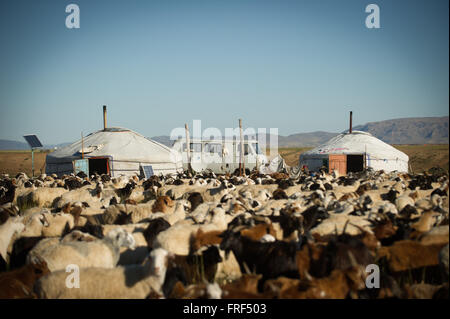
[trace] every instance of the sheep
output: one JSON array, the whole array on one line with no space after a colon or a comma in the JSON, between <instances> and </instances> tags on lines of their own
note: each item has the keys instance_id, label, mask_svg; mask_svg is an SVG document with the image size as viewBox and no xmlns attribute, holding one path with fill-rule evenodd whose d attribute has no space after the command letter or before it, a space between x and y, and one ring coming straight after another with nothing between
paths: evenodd
<instances>
[{"instance_id":1,"label":"sheep","mask_svg":"<svg viewBox=\"0 0 450 319\"><path fill-rule=\"evenodd\" d=\"M152 293L163 296L162 287L165 279L168 261L171 256L165 249L155 249L150 254L149 258L141 265L133 265L121 266L109 269L92 267L90 268L80 268L79 273L79 288L73 289L66 287L66 279L68 275L64 270L60 270L47 275L39 279L36 283L34 287L35 292L39 298L56 299L99 299L141 299L145 298Z\"/></svg>"},{"instance_id":2,"label":"sheep","mask_svg":"<svg viewBox=\"0 0 450 319\"><path fill-rule=\"evenodd\" d=\"M44 215L45 219L48 223L48 226L44 226L42 229L42 236L47 237L57 237L69 232L74 226L74 217L69 214L59 213L53 214L46 212L42 214Z\"/></svg>"},{"instance_id":3,"label":"sheep","mask_svg":"<svg viewBox=\"0 0 450 319\"><path fill-rule=\"evenodd\" d=\"M8 248L12 239L16 234L20 234L25 228L24 224L22 223L23 217L16 217L12 218L10 217L0 225L0 255L6 263L8 260Z\"/></svg>"},{"instance_id":4,"label":"sheep","mask_svg":"<svg viewBox=\"0 0 450 319\"><path fill-rule=\"evenodd\" d=\"M33 287L36 281L50 272L45 261L37 260L33 263L9 272L0 273L0 299L13 299L18 298L22 299L27 298L35 298L36 296L33 291Z\"/></svg>"},{"instance_id":5,"label":"sheep","mask_svg":"<svg viewBox=\"0 0 450 319\"><path fill-rule=\"evenodd\" d=\"M173 225L179 221L183 221L186 217L186 213L190 211L190 202L186 200L178 200L176 203L175 208L173 212L164 214L163 218L170 224ZM154 216L156 216L156 213L154 213Z\"/></svg>"},{"instance_id":6,"label":"sheep","mask_svg":"<svg viewBox=\"0 0 450 319\"><path fill-rule=\"evenodd\" d=\"M51 207L63 194L68 193L68 189L44 187L35 189L30 189L22 194L17 196L17 205L22 208L33 207Z\"/></svg>"},{"instance_id":7,"label":"sheep","mask_svg":"<svg viewBox=\"0 0 450 319\"><path fill-rule=\"evenodd\" d=\"M81 267L95 267L112 268L116 266L120 256L120 247L124 246L133 249L135 245L135 241L133 237L121 228L118 228L111 231L101 240L92 240L91 236L83 234L79 237L79 233L73 234L70 237L66 237L61 240L58 238L52 238L44 239L37 244L29 253L27 257L27 262L31 263L36 257L46 261L49 269L53 272L59 270L65 270L68 264L75 264ZM79 241L78 238L84 238L85 240Z\"/></svg>"},{"instance_id":8,"label":"sheep","mask_svg":"<svg viewBox=\"0 0 450 319\"><path fill-rule=\"evenodd\" d=\"M192 221L186 220L182 220L174 224L169 228L159 233L153 243L153 248L163 248L168 251L174 254L187 256L189 254L190 248L190 238L192 234L196 232L200 227L200 225L194 225Z\"/></svg>"}]
</instances>

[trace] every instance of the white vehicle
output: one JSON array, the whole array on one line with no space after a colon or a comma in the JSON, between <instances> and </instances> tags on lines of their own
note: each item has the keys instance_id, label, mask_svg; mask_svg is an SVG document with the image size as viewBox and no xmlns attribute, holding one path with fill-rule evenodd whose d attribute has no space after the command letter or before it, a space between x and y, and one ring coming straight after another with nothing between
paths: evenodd
<instances>
[{"instance_id":1,"label":"white vehicle","mask_svg":"<svg viewBox=\"0 0 450 319\"><path fill-rule=\"evenodd\" d=\"M232 173L239 168L241 144L239 140L232 139L216 140L208 140L190 139L190 145L191 165L193 169L198 172L208 169L216 173ZM244 140L244 158L245 168L250 170L260 167L268 162L267 157L263 155L259 147L257 140ZM188 157L185 139L177 139L171 148L178 151L182 154L183 169L188 169Z\"/></svg>"}]
</instances>

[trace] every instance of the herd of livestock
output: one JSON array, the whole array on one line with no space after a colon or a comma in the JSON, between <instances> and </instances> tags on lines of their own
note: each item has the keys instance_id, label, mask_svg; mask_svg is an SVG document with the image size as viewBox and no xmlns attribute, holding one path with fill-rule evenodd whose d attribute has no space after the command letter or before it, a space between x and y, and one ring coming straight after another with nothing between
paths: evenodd
<instances>
[{"instance_id":1,"label":"herd of livestock","mask_svg":"<svg viewBox=\"0 0 450 319\"><path fill-rule=\"evenodd\" d=\"M448 298L449 268L449 173L437 170L416 174L367 170L342 176L324 172L300 174L294 178L284 173L264 175L255 171L246 176L184 173L140 179L136 176L79 175L27 177L23 172L14 177L5 175L0 178L0 298L284 298Z\"/></svg>"}]
</instances>

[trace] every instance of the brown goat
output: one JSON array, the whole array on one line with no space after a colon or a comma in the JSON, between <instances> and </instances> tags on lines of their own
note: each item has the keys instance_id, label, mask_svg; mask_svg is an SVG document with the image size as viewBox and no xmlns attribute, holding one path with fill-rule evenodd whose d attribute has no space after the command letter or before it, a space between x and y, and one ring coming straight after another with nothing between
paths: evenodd
<instances>
[{"instance_id":1,"label":"brown goat","mask_svg":"<svg viewBox=\"0 0 450 319\"><path fill-rule=\"evenodd\" d=\"M372 222L374 226L373 230L375 237L379 240L391 237L391 236L395 235L398 228L399 227L395 226L389 218L386 218L380 221Z\"/></svg>"},{"instance_id":2,"label":"brown goat","mask_svg":"<svg viewBox=\"0 0 450 319\"><path fill-rule=\"evenodd\" d=\"M390 270L394 272L404 271L410 269L432 266L437 266L439 263L438 257L441 249L445 246L445 243L434 244L428 245L424 245L419 242L408 240L396 241L392 246L382 247L378 251L378 258L386 258L389 265Z\"/></svg>"},{"instance_id":3,"label":"brown goat","mask_svg":"<svg viewBox=\"0 0 450 319\"><path fill-rule=\"evenodd\" d=\"M0 299L16 299L35 298L36 296L33 291L34 282L50 272L45 261L41 260L34 264L29 264L12 271L0 274Z\"/></svg>"},{"instance_id":4,"label":"brown goat","mask_svg":"<svg viewBox=\"0 0 450 319\"><path fill-rule=\"evenodd\" d=\"M364 272L362 267L356 266L344 270L334 269L328 277L318 279L314 278L305 284L298 280L290 280L280 287L285 289L278 292L278 298L299 299L343 299L349 296L353 296L356 291L361 290L365 288Z\"/></svg>"},{"instance_id":5,"label":"brown goat","mask_svg":"<svg viewBox=\"0 0 450 319\"><path fill-rule=\"evenodd\" d=\"M205 232L201 229L199 229L196 233L192 235L190 240L191 246L191 251L195 252L196 251L202 247L205 246L220 244L222 242L222 238L219 235L223 232L221 231L211 231Z\"/></svg>"},{"instance_id":6,"label":"brown goat","mask_svg":"<svg viewBox=\"0 0 450 319\"><path fill-rule=\"evenodd\" d=\"M168 196L159 196L156 200L152 207L152 211L153 213L160 212L167 213L174 205L174 203L172 199Z\"/></svg>"},{"instance_id":7,"label":"brown goat","mask_svg":"<svg viewBox=\"0 0 450 319\"><path fill-rule=\"evenodd\" d=\"M224 299L256 299L263 298L265 297L258 292L258 283L262 276L261 274L243 274L242 277L236 280L221 287L223 292L222 297Z\"/></svg>"},{"instance_id":8,"label":"brown goat","mask_svg":"<svg viewBox=\"0 0 450 319\"><path fill-rule=\"evenodd\" d=\"M296 252L296 261L300 278L300 279L304 280L308 277L311 265L318 262L322 254L324 247L323 245L311 244L305 244L300 250Z\"/></svg>"},{"instance_id":9,"label":"brown goat","mask_svg":"<svg viewBox=\"0 0 450 319\"><path fill-rule=\"evenodd\" d=\"M273 236L275 238L276 234L274 227L270 224L265 223L261 223L254 226L253 227L244 229L240 231L241 235L256 241L259 241L264 235L269 234Z\"/></svg>"}]
</instances>

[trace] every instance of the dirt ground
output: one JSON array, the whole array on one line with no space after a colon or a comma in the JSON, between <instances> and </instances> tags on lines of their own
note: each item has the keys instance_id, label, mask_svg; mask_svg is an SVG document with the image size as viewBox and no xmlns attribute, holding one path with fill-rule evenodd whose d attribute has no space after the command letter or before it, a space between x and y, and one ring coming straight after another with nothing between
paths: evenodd
<instances>
[{"instance_id":1,"label":"dirt ground","mask_svg":"<svg viewBox=\"0 0 450 319\"><path fill-rule=\"evenodd\" d=\"M420 172L425 171L433 167L440 167L449 170L449 144L443 145L393 145L395 147L408 155L410 159L410 165L413 172ZM31 177L31 170L32 166L31 159L31 151L0 151L0 174L6 173L13 176L20 172L24 172ZM312 148L310 147L302 148L280 148L279 152L289 166L293 166L298 164L299 156L302 153ZM45 158L48 152L34 151L35 167L35 175L45 172Z\"/></svg>"},{"instance_id":2,"label":"dirt ground","mask_svg":"<svg viewBox=\"0 0 450 319\"><path fill-rule=\"evenodd\" d=\"M20 172L25 172L29 176L31 176L32 168L32 156L31 151L0 151L0 174L10 174L10 176L14 176ZM34 151L34 159L35 175L45 172L45 159L48 152Z\"/></svg>"}]
</instances>

